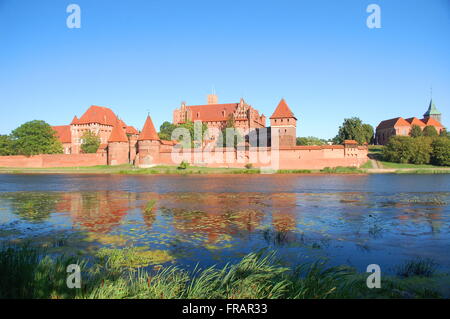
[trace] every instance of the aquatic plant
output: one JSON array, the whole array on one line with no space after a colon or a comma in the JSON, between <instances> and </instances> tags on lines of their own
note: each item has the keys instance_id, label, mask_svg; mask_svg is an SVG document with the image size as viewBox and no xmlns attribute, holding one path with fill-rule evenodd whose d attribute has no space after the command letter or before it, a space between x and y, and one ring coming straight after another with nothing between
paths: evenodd
<instances>
[{"instance_id":1,"label":"aquatic plant","mask_svg":"<svg viewBox=\"0 0 450 319\"><path fill-rule=\"evenodd\" d=\"M406 261L401 265L396 267L396 272L398 276L403 277L412 277L417 276L430 277L436 272L438 265L435 261L430 258L418 258Z\"/></svg>"},{"instance_id":2,"label":"aquatic plant","mask_svg":"<svg viewBox=\"0 0 450 319\"><path fill-rule=\"evenodd\" d=\"M62 256L55 258L48 257L46 251L28 246L2 246L0 250L0 298L182 298L256 298L260 299L273 298L371 298L385 297L392 298L441 297L438 292L428 287L432 280L416 283L407 279L383 277L383 285L381 289L368 289L366 285L366 275L357 273L354 269L347 266L329 267L322 261L302 264L293 269L282 265L281 261L277 260L275 252L261 251L246 255L239 262L221 267L214 266L203 269L198 266L192 271L187 271L176 266L157 267L152 270L140 267L143 263L138 249L129 249L121 252L117 250L103 250L97 258L87 263L78 261L72 257ZM66 266L77 263L82 271L81 289L68 289L66 283L67 275ZM130 258L137 262L130 270ZM438 280L446 280L440 276Z\"/></svg>"}]
</instances>

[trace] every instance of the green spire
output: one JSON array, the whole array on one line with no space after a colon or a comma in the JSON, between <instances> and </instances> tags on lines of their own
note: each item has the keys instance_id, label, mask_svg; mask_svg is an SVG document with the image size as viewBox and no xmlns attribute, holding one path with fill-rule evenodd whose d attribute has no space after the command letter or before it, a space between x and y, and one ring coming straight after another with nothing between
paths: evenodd
<instances>
[{"instance_id":1,"label":"green spire","mask_svg":"<svg viewBox=\"0 0 450 319\"><path fill-rule=\"evenodd\" d=\"M437 109L432 99L430 101L429 107L427 111L423 116L426 117L432 115L441 115L441 114Z\"/></svg>"}]
</instances>

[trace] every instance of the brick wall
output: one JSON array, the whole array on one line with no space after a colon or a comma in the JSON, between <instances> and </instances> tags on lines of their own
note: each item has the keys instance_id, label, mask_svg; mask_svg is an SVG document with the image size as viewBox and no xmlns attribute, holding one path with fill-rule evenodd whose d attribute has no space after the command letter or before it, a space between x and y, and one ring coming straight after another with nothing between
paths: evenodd
<instances>
[{"instance_id":1,"label":"brick wall","mask_svg":"<svg viewBox=\"0 0 450 319\"><path fill-rule=\"evenodd\" d=\"M24 156L0 156L0 167L12 167L35 168L67 167L87 166L106 165L107 163L107 158L105 154L45 154L41 155L37 155L28 157Z\"/></svg>"}]
</instances>

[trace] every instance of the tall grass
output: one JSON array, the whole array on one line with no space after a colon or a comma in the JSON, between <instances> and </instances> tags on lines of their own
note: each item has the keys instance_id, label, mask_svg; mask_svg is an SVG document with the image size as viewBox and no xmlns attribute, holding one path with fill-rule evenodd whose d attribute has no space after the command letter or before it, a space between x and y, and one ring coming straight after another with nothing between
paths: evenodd
<instances>
[{"instance_id":1,"label":"tall grass","mask_svg":"<svg viewBox=\"0 0 450 319\"><path fill-rule=\"evenodd\" d=\"M353 298L386 296L391 297L398 297L415 294L403 291L408 288L392 280L383 280L384 290L369 291L365 284L366 276L356 273L354 269L345 266L337 267L328 267L322 262L318 262L303 264L293 269L282 265L273 252L262 251L246 255L237 264L228 264L222 267L211 267L203 269L197 266L193 271L187 271L176 266L162 267L159 271L140 268L133 270L126 266L117 268L117 263L107 258L99 258L89 263L80 262L71 257L47 258L44 250L32 248L30 246L20 247L1 247L0 256L0 298L168 298L184 299L205 298L225 299L244 298ZM69 289L66 285L67 272L66 267L73 263L78 263L82 270L82 289ZM425 291L426 296L440 296L435 292ZM413 292L420 297L420 289Z\"/></svg>"}]
</instances>

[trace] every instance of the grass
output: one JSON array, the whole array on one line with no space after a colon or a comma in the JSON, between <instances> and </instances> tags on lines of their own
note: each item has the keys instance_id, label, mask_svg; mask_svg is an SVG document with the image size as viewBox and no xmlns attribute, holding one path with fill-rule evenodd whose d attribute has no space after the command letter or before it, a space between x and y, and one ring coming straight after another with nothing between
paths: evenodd
<instances>
[{"instance_id":1,"label":"grass","mask_svg":"<svg viewBox=\"0 0 450 319\"><path fill-rule=\"evenodd\" d=\"M325 173L340 174L348 174L365 173L365 171L355 167L343 167L340 166L331 168L330 167L326 167L319 172Z\"/></svg>"},{"instance_id":2,"label":"grass","mask_svg":"<svg viewBox=\"0 0 450 319\"><path fill-rule=\"evenodd\" d=\"M286 267L277 259L275 253L263 251L246 255L237 263L203 269L197 266L193 271L187 271L175 266L160 267L157 271L141 267L148 264L146 252L136 249L127 249L120 251L109 249L103 250L89 263L63 256L53 259L47 256L45 250L33 248L29 246L5 246L0 249L0 298L178 298L223 298L227 299L240 298L254 298L258 299L277 298L418 298L441 297L441 293L433 288L438 280L445 283L449 281L449 275L436 277L430 271L430 262L415 264L402 269L408 276L382 277L382 289L368 289L366 285L367 274L360 274L348 266L328 267L322 262L305 263L295 268ZM67 274L66 269L67 265L77 263L81 269L81 289L69 289L66 284ZM159 253L150 257L165 259Z\"/></svg>"},{"instance_id":3,"label":"grass","mask_svg":"<svg viewBox=\"0 0 450 319\"><path fill-rule=\"evenodd\" d=\"M410 260L401 265L396 268L396 272L398 276L406 278L407 277L421 276L424 277L430 277L435 274L438 266L436 262L431 259L427 258L417 258L419 259Z\"/></svg>"},{"instance_id":4,"label":"grass","mask_svg":"<svg viewBox=\"0 0 450 319\"><path fill-rule=\"evenodd\" d=\"M407 164L401 163L396 163L392 162L380 161L381 165L382 163L383 168L399 168L397 169L406 168L447 168L449 167L442 166L438 166L427 164L413 164L405 163Z\"/></svg>"}]
</instances>

